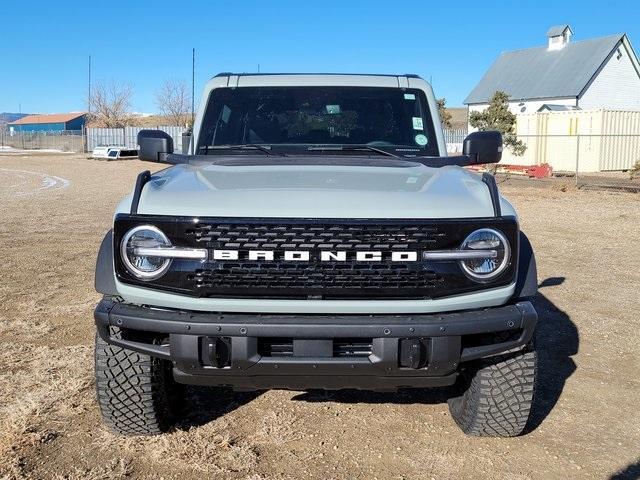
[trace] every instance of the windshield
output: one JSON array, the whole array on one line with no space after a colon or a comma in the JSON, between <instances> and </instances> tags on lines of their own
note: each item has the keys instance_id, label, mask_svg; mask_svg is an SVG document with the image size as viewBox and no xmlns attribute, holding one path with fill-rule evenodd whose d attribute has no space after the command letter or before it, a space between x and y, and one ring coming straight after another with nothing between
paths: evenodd
<instances>
[{"instance_id":1,"label":"windshield","mask_svg":"<svg viewBox=\"0 0 640 480\"><path fill-rule=\"evenodd\" d=\"M225 146L242 145L267 146L273 151L295 150L299 153L318 154L318 147L348 151L352 155L357 154L372 155L373 151L368 146L402 155L439 156L433 123L423 90L377 87L362 87L322 86L317 87L255 87L219 88L212 91L202 123L198 144L198 154L229 153ZM234 153L251 153L251 150L235 149ZM365 146L362 150L353 149L355 145Z\"/></svg>"}]
</instances>

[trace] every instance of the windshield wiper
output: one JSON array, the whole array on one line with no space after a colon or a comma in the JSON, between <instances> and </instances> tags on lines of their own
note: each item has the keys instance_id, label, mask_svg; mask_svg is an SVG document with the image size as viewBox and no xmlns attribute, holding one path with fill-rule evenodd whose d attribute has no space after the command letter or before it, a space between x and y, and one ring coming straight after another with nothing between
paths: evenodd
<instances>
[{"instance_id":1,"label":"windshield wiper","mask_svg":"<svg viewBox=\"0 0 640 480\"><path fill-rule=\"evenodd\" d=\"M210 150L245 150L252 149L261 151L268 155L275 156L286 156L284 153L271 151L271 147L266 146L258 144L236 144L232 145L222 145L204 146L199 149L204 150L204 154L207 155Z\"/></svg>"},{"instance_id":2,"label":"windshield wiper","mask_svg":"<svg viewBox=\"0 0 640 480\"><path fill-rule=\"evenodd\" d=\"M309 151L369 151L377 153L386 156L388 156L400 159L404 157L403 156L368 145L364 144L363 145L357 144L351 144L349 145L340 145L332 146L334 145L320 146L311 146L306 149Z\"/></svg>"}]
</instances>

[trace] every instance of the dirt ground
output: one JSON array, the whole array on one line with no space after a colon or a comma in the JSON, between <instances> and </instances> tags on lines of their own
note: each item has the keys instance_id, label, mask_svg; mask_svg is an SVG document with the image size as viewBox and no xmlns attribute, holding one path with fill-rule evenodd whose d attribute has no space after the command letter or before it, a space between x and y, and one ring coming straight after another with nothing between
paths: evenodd
<instances>
[{"instance_id":1,"label":"dirt ground","mask_svg":"<svg viewBox=\"0 0 640 480\"><path fill-rule=\"evenodd\" d=\"M144 478L297 479L301 478L344 479L551 478L638 478L640 474L640 362L638 300L640 285L640 194L575 190L571 183L503 182L501 189L520 211L522 228L528 233L537 252L541 290L535 304L541 316L537 337L540 354L540 388L528 434L513 439L480 439L463 436L448 414L445 391L386 394L343 392L325 394L278 391L242 395L202 387L188 391L193 413L186 412L176 432L153 438L119 438L102 428L94 395L92 358L94 329L92 311L100 296L93 290L94 260L103 235L110 227L112 213L119 199L131 190L137 173L151 165L136 161L106 163L75 155L0 155L0 451L0 478L62 478L77 479Z\"/></svg>"}]
</instances>

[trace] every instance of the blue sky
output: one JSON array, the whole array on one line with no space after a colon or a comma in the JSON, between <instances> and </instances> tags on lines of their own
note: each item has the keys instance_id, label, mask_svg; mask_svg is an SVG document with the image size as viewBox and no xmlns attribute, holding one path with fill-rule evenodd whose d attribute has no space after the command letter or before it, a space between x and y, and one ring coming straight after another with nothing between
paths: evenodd
<instances>
[{"instance_id":1,"label":"blue sky","mask_svg":"<svg viewBox=\"0 0 640 480\"><path fill-rule=\"evenodd\" d=\"M89 2L66 0L62 2L32 0L4 5L0 22L0 111L51 113L86 109L87 57L92 54L92 77L94 82L129 82L134 88L133 109L140 112L155 112L154 95L165 79L191 80L191 48L196 47L196 92L210 76L222 71L255 72L259 63L261 72L329 72L416 73L433 82L437 97L445 97L449 106L458 106L500 51L543 45L548 26L569 22L575 31L575 40L626 32L638 50L640 43L640 3L636 0L603 2L599 0L447 1L337 1L272 0L152 2L132 1Z\"/></svg>"}]
</instances>

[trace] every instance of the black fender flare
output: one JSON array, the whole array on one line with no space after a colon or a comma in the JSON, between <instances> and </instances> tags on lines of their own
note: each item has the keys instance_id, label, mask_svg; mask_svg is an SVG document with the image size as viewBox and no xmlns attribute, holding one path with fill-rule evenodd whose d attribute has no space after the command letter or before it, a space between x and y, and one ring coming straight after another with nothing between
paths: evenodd
<instances>
[{"instance_id":1,"label":"black fender flare","mask_svg":"<svg viewBox=\"0 0 640 480\"><path fill-rule=\"evenodd\" d=\"M95 290L104 295L115 296L119 295L116 288L114 274L113 247L113 231L109 230L105 235L102 241L97 258L95 272Z\"/></svg>"},{"instance_id":2,"label":"black fender flare","mask_svg":"<svg viewBox=\"0 0 640 480\"><path fill-rule=\"evenodd\" d=\"M516 286L513 298L517 300L524 299L529 299L535 296L538 290L537 269L535 255L531 244L528 238L524 232L519 231L519 249L518 268L516 282Z\"/></svg>"}]
</instances>

